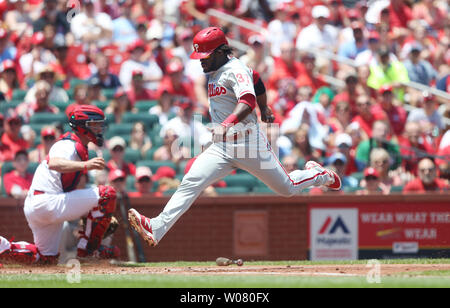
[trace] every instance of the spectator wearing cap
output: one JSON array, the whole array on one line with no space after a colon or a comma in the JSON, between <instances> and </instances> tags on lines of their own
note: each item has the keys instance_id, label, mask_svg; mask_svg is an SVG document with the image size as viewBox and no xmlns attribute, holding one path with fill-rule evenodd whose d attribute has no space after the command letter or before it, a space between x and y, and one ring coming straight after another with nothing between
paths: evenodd
<instances>
[{"instance_id":1,"label":"spectator wearing cap","mask_svg":"<svg viewBox=\"0 0 450 308\"><path fill-rule=\"evenodd\" d=\"M129 59L125 60L120 67L119 78L121 84L126 90L130 90L135 86L133 83L133 77L137 76L135 72L141 72L140 80L143 88L154 91L156 90L162 78L163 74L161 69L150 53L146 53L146 46L145 42L141 40L137 40L128 46L129 55Z\"/></svg>"},{"instance_id":2,"label":"spectator wearing cap","mask_svg":"<svg viewBox=\"0 0 450 308\"><path fill-rule=\"evenodd\" d=\"M423 133L430 136L432 135L436 136L445 130L444 117L439 113L438 108L439 105L437 101L435 96L428 92L423 91L421 97L420 105L410 111L407 118L407 122L415 122L420 124Z\"/></svg>"},{"instance_id":3,"label":"spectator wearing cap","mask_svg":"<svg viewBox=\"0 0 450 308\"><path fill-rule=\"evenodd\" d=\"M338 152L342 154L346 157L346 167L344 171L344 174L349 176L353 173L358 172L364 168L363 164L359 162L355 159L355 154L352 137L346 133L338 134L334 140L334 144L338 154Z\"/></svg>"},{"instance_id":4,"label":"spectator wearing cap","mask_svg":"<svg viewBox=\"0 0 450 308\"><path fill-rule=\"evenodd\" d=\"M24 102L17 106L16 111L22 118L25 123L29 123L32 116L37 113L51 113L55 114L59 112L59 110L57 107L50 104L49 99L51 91L51 87L49 83L44 80L40 80L34 85L35 91L35 100L30 103Z\"/></svg>"},{"instance_id":5,"label":"spectator wearing cap","mask_svg":"<svg viewBox=\"0 0 450 308\"><path fill-rule=\"evenodd\" d=\"M365 29L364 24L358 21L351 22L351 26L353 33L353 40L344 43L339 46L338 55L348 58L352 59L356 59L357 56L368 49L368 44L365 38Z\"/></svg>"},{"instance_id":6,"label":"spectator wearing cap","mask_svg":"<svg viewBox=\"0 0 450 308\"><path fill-rule=\"evenodd\" d=\"M268 42L270 45L270 52L271 56L278 57L282 54L280 49L281 43L286 41L293 42L297 34L296 26L289 18L289 5L284 2L280 2L276 5L274 15L274 19L269 22L267 26L267 34Z\"/></svg>"},{"instance_id":7,"label":"spectator wearing cap","mask_svg":"<svg viewBox=\"0 0 450 308\"><path fill-rule=\"evenodd\" d=\"M160 192L156 193L152 193L153 185L153 176L152 172L150 168L145 166L137 167L136 172L135 179L136 179L135 183L135 187L136 191L134 192L129 192L128 195L130 198L141 197L151 197L149 196L159 197L163 195Z\"/></svg>"},{"instance_id":8,"label":"spectator wearing cap","mask_svg":"<svg viewBox=\"0 0 450 308\"><path fill-rule=\"evenodd\" d=\"M122 170L127 176L135 174L136 168L134 164L130 162L126 162L124 159L125 155L126 143L122 137L118 136L115 136L109 140L108 144L108 148L110 152L111 158L107 163L107 168L111 171L118 169Z\"/></svg>"},{"instance_id":9,"label":"spectator wearing cap","mask_svg":"<svg viewBox=\"0 0 450 308\"><path fill-rule=\"evenodd\" d=\"M20 150L15 153L13 162L14 170L4 175L3 180L5 191L7 195L17 199L24 199L26 196L31 185L33 177L33 173L26 172L29 164L28 154L26 150Z\"/></svg>"},{"instance_id":10,"label":"spectator wearing cap","mask_svg":"<svg viewBox=\"0 0 450 308\"><path fill-rule=\"evenodd\" d=\"M380 187L381 182L379 173L376 169L372 167L369 167L365 169L363 173L364 177L361 183L364 183L364 187L356 192L359 195L378 194L382 193L382 191Z\"/></svg>"},{"instance_id":11,"label":"spectator wearing cap","mask_svg":"<svg viewBox=\"0 0 450 308\"><path fill-rule=\"evenodd\" d=\"M112 39L114 44L121 46L125 46L130 44L137 40L138 36L136 26L133 19L131 15L131 9L132 3L128 0L122 0L118 2L119 8L119 17L112 20L113 27L112 32Z\"/></svg>"},{"instance_id":12,"label":"spectator wearing cap","mask_svg":"<svg viewBox=\"0 0 450 308\"><path fill-rule=\"evenodd\" d=\"M382 85L379 90L380 97L378 101L371 109L372 114L376 120L388 120L393 133L398 136L402 134L407 117L407 112L402 106L398 104L394 104L394 100L393 87L389 85Z\"/></svg>"},{"instance_id":13,"label":"spectator wearing cap","mask_svg":"<svg viewBox=\"0 0 450 308\"><path fill-rule=\"evenodd\" d=\"M432 159L428 158L423 158L418 164L418 177L411 181L406 184L403 190L404 193L409 193L413 192L422 193L436 191L448 191L450 187L448 183L443 179L438 178L437 173L437 168L435 163Z\"/></svg>"},{"instance_id":14,"label":"spectator wearing cap","mask_svg":"<svg viewBox=\"0 0 450 308\"><path fill-rule=\"evenodd\" d=\"M195 103L188 99L182 99L175 102L178 107L178 111L177 116L168 121L165 125L163 125L160 131L160 137L164 138L167 130L172 129L178 137L185 141L187 137L188 138L193 138L194 144L202 146L206 146L211 140L211 134L205 125L201 121L201 119L194 117Z\"/></svg>"},{"instance_id":15,"label":"spectator wearing cap","mask_svg":"<svg viewBox=\"0 0 450 308\"><path fill-rule=\"evenodd\" d=\"M109 185L111 185L116 191L116 192L122 194L120 195L126 194L126 182L127 174L123 171L120 169L114 169L109 171L108 178Z\"/></svg>"},{"instance_id":16,"label":"spectator wearing cap","mask_svg":"<svg viewBox=\"0 0 450 308\"><path fill-rule=\"evenodd\" d=\"M42 2L44 3L43 7L41 11L41 15L33 24L33 28L34 32L44 31L45 26L50 25L54 25L55 29L59 32L65 34L70 31L70 24L65 11L59 10L58 5L58 0L46 0Z\"/></svg>"},{"instance_id":17,"label":"spectator wearing cap","mask_svg":"<svg viewBox=\"0 0 450 308\"><path fill-rule=\"evenodd\" d=\"M153 181L158 183L158 187L157 192L158 195L162 195L165 191L170 190L176 189L180 185L180 181L176 178L176 171L172 168L168 166L162 166L157 169L157 170L155 174L152 178Z\"/></svg>"},{"instance_id":18,"label":"spectator wearing cap","mask_svg":"<svg viewBox=\"0 0 450 308\"><path fill-rule=\"evenodd\" d=\"M56 74L54 69L51 65L47 65L41 69L37 74L36 81L42 80L46 81L51 86L51 90L49 96L49 101L64 102L69 102L69 97L66 91L62 88L55 85L56 78ZM36 83L28 90L24 100L27 103L33 103L36 98Z\"/></svg>"},{"instance_id":19,"label":"spectator wearing cap","mask_svg":"<svg viewBox=\"0 0 450 308\"><path fill-rule=\"evenodd\" d=\"M133 106L133 102L129 98L126 92L119 88L117 92L115 93L114 98L110 101L109 105L105 109L105 113L114 115L114 123L122 123L122 118L124 114L129 112L136 113L137 109Z\"/></svg>"},{"instance_id":20,"label":"spectator wearing cap","mask_svg":"<svg viewBox=\"0 0 450 308\"><path fill-rule=\"evenodd\" d=\"M0 28L0 62L2 62L6 60L15 60L16 55L17 53L17 49L9 43L9 33L4 28Z\"/></svg>"},{"instance_id":21,"label":"spectator wearing cap","mask_svg":"<svg viewBox=\"0 0 450 308\"><path fill-rule=\"evenodd\" d=\"M436 81L437 77L437 72L433 67L430 62L426 60L421 58L421 54L423 47L419 43L415 43L410 46L409 57L403 63L408 73L408 76L411 81L415 82L429 86Z\"/></svg>"},{"instance_id":22,"label":"spectator wearing cap","mask_svg":"<svg viewBox=\"0 0 450 308\"><path fill-rule=\"evenodd\" d=\"M8 146L11 152L15 153L20 150L28 149L29 145L26 140L22 138L21 134L22 120L17 113L13 112L9 112L5 117L5 130L1 138L2 144Z\"/></svg>"},{"instance_id":23,"label":"spectator wearing cap","mask_svg":"<svg viewBox=\"0 0 450 308\"><path fill-rule=\"evenodd\" d=\"M153 159L159 161L171 161L178 164L181 160L186 159L190 157L190 152L188 148L178 143L177 142L179 137L173 129L167 129L164 134L163 141L163 145L156 150L153 156Z\"/></svg>"},{"instance_id":24,"label":"spectator wearing cap","mask_svg":"<svg viewBox=\"0 0 450 308\"><path fill-rule=\"evenodd\" d=\"M356 150L356 154L355 158L359 161L363 163L367 166L370 164L371 153L374 149L381 148L385 149L389 154L390 158L390 166L391 170L395 170L400 166L402 161L398 145L388 140L390 133L390 128L389 123L385 121L378 120L374 122L372 129L372 137L359 143Z\"/></svg>"},{"instance_id":25,"label":"spectator wearing cap","mask_svg":"<svg viewBox=\"0 0 450 308\"><path fill-rule=\"evenodd\" d=\"M113 23L110 16L108 14L101 12L95 12L94 1L92 0L83 0L83 5L81 5L81 11L73 17L70 24L70 28L77 42L89 44L94 43L97 47L102 47L106 46L112 42Z\"/></svg>"},{"instance_id":26,"label":"spectator wearing cap","mask_svg":"<svg viewBox=\"0 0 450 308\"><path fill-rule=\"evenodd\" d=\"M15 89L19 88L18 75L17 77L16 67L15 63L11 60L4 60L0 65L0 91L4 96L7 101L11 100Z\"/></svg>"},{"instance_id":27,"label":"spectator wearing cap","mask_svg":"<svg viewBox=\"0 0 450 308\"><path fill-rule=\"evenodd\" d=\"M89 84L94 78L99 80L99 84L102 89L116 89L121 86L118 76L114 74L109 71L109 67L110 65L108 57L101 53L97 53L95 60L95 66L96 72L92 75L88 81Z\"/></svg>"},{"instance_id":28,"label":"spectator wearing cap","mask_svg":"<svg viewBox=\"0 0 450 308\"><path fill-rule=\"evenodd\" d=\"M328 161L328 165L338 174L341 179L343 188L354 188L358 187L358 180L355 178L351 176L346 174L347 167L348 161L346 157L343 153L339 152L336 152L330 156L327 160Z\"/></svg>"},{"instance_id":29,"label":"spectator wearing cap","mask_svg":"<svg viewBox=\"0 0 450 308\"><path fill-rule=\"evenodd\" d=\"M249 48L246 53L239 58L244 64L260 74L261 80L268 80L272 73L274 69L274 60L271 55L267 54L265 44L265 40L263 36L259 34L255 34L248 37Z\"/></svg>"},{"instance_id":30,"label":"spectator wearing cap","mask_svg":"<svg viewBox=\"0 0 450 308\"><path fill-rule=\"evenodd\" d=\"M50 149L56 141L59 136L57 136L57 132L55 127L50 125L45 125L47 126L42 127L40 135L41 137L41 143L33 150L29 154L29 159L31 162L35 162L39 163L46 158L49 153Z\"/></svg>"},{"instance_id":31,"label":"spectator wearing cap","mask_svg":"<svg viewBox=\"0 0 450 308\"><path fill-rule=\"evenodd\" d=\"M408 76L408 72L402 62L395 60L391 58L389 49L385 46L381 46L378 50L377 57L377 64L370 65L370 74L366 84L370 87L378 90L384 85L390 84L395 88L400 87L401 83L405 83L410 81ZM398 96L403 100L403 95Z\"/></svg>"},{"instance_id":32,"label":"spectator wearing cap","mask_svg":"<svg viewBox=\"0 0 450 308\"><path fill-rule=\"evenodd\" d=\"M312 8L311 14L314 20L310 25L302 29L298 35L296 41L296 48L301 51L307 51L313 48L325 49L329 50L332 46L336 46L338 33L336 28L328 23L330 16L330 10L326 6L322 5L317 5Z\"/></svg>"},{"instance_id":33,"label":"spectator wearing cap","mask_svg":"<svg viewBox=\"0 0 450 308\"><path fill-rule=\"evenodd\" d=\"M366 139L372 137L372 127L375 121L376 121L373 115L371 110L372 106L372 100L370 96L364 94L358 96L356 100L356 115L352 119L352 123L357 123L367 137Z\"/></svg>"},{"instance_id":34,"label":"spectator wearing cap","mask_svg":"<svg viewBox=\"0 0 450 308\"><path fill-rule=\"evenodd\" d=\"M136 150L139 150L143 158L146 154L152 147L152 143L151 140L146 131L146 129L145 125L141 122L136 122L133 126L131 133L129 144L129 148Z\"/></svg>"},{"instance_id":35,"label":"spectator wearing cap","mask_svg":"<svg viewBox=\"0 0 450 308\"><path fill-rule=\"evenodd\" d=\"M159 86L158 90L159 96L163 91L167 91L170 95L187 98L193 101L196 101L196 98L194 90L194 86L192 82L184 73L184 67L180 59L173 57L169 62L166 67L166 76L164 76Z\"/></svg>"}]
</instances>

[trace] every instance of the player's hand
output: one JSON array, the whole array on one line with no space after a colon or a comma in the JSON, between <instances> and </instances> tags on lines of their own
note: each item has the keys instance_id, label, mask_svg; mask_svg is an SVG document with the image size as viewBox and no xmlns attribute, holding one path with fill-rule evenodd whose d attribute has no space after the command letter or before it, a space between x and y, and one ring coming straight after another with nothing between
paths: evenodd
<instances>
[{"instance_id":1,"label":"player's hand","mask_svg":"<svg viewBox=\"0 0 450 308\"><path fill-rule=\"evenodd\" d=\"M224 141L226 133L227 133L227 129L225 126L221 125L215 125L212 127L208 127L208 129L212 134L212 141L215 142L219 142Z\"/></svg>"},{"instance_id":2,"label":"player's hand","mask_svg":"<svg viewBox=\"0 0 450 308\"><path fill-rule=\"evenodd\" d=\"M105 161L103 158L99 157L96 157L91 159L86 162L86 169L89 170L103 170L105 167L106 166Z\"/></svg>"},{"instance_id":3,"label":"player's hand","mask_svg":"<svg viewBox=\"0 0 450 308\"><path fill-rule=\"evenodd\" d=\"M261 110L261 121L265 123L273 123L275 119L275 117L270 107L267 107L263 110Z\"/></svg>"}]
</instances>

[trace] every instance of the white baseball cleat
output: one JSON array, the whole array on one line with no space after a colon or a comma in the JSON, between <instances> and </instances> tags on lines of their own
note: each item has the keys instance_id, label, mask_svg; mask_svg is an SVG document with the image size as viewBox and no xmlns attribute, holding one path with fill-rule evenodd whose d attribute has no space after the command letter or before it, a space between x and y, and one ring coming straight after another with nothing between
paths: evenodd
<instances>
[{"instance_id":1,"label":"white baseball cleat","mask_svg":"<svg viewBox=\"0 0 450 308\"><path fill-rule=\"evenodd\" d=\"M150 219L144 216L139 214L135 209L130 209L128 212L128 219L131 225L141 236L148 244L150 246L156 246L157 242L153 234L152 228L151 226Z\"/></svg>"},{"instance_id":2,"label":"white baseball cleat","mask_svg":"<svg viewBox=\"0 0 450 308\"><path fill-rule=\"evenodd\" d=\"M340 190L341 186L341 180L339 176L333 171L328 169L323 168L320 164L314 161L307 161L305 165L305 169L310 169L314 168L320 171L321 172L326 171L327 173L330 177L330 182L324 185L334 190Z\"/></svg>"}]
</instances>

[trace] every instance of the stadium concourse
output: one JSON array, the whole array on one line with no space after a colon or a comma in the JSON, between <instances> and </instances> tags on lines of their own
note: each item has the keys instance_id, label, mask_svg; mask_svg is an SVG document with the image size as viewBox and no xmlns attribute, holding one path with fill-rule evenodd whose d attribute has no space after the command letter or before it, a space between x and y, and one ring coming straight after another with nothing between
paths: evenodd
<instances>
[{"instance_id":1,"label":"stadium concourse","mask_svg":"<svg viewBox=\"0 0 450 308\"><path fill-rule=\"evenodd\" d=\"M209 134L205 126L209 121L206 80L199 62L189 59L193 37L200 29L210 25L221 27L236 48L234 55L259 73L266 86L268 103L276 115L275 126L267 128L269 140L287 171L303 168L306 161L315 160L335 170L343 180L343 190L336 194L388 194L399 192L449 190L450 135L448 131L450 104L445 96L433 94L433 89L448 94L450 90L449 6L447 1L382 0L378 1L295 1L268 0L262 1L231 0L211 1L183 0L159 1L124 0L100 1L84 0L69 7L66 1L48 0L0 1L0 129L1 195L21 199L26 196L34 170L60 135L69 130L67 116L76 105L93 104L105 111L108 124L105 148L89 147L90 157L103 156L108 163L108 171L89 173L85 183L110 184L131 197L171 195L196 156L208 142ZM207 196L230 194L273 194L260 180L240 169L204 191ZM254 30L211 15L210 8L256 26ZM324 56L323 51L331 52L340 59L348 59L353 65ZM314 187L304 193L317 194L333 193ZM427 92L404 85L409 82L421 84ZM183 144L174 150L173 143L182 140Z\"/></svg>"}]
</instances>

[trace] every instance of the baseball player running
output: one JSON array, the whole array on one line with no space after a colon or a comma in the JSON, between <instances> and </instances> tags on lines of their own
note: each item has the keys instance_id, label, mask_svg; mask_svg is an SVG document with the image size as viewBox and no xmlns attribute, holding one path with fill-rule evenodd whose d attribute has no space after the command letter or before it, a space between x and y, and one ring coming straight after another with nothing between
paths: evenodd
<instances>
[{"instance_id":1,"label":"baseball player running","mask_svg":"<svg viewBox=\"0 0 450 308\"><path fill-rule=\"evenodd\" d=\"M325 169L318 163L310 161L305 164L305 170L297 170L288 174L271 148L264 133L260 130L255 109L257 102L261 110L261 119L270 122L274 120L270 110L263 99L256 101L256 96L263 97L255 94L255 90L252 70L241 63L238 59L231 56L232 51L222 30L215 27L209 27L196 34L193 41L194 52L189 56L193 59L199 59L208 81L208 97L212 122L216 124L211 128L213 142L204 152L199 155L175 192L159 216L151 219L140 214L134 209L129 209L129 219L131 224L150 246L157 245L174 224L188 209L205 188L227 175L236 168L240 168L249 172L257 177L278 194L287 197L300 193L302 189L312 186L324 185L335 190L339 190L341 186L341 180L335 172Z\"/></svg>"},{"instance_id":2,"label":"baseball player running","mask_svg":"<svg viewBox=\"0 0 450 308\"><path fill-rule=\"evenodd\" d=\"M83 105L74 109L69 117L69 123L73 131L65 134L52 146L46 159L41 162L36 171L28 194L24 203L24 210L26 218L33 234L35 244L24 242L10 242L0 236L0 261L4 260L16 263L56 264L58 260L58 249L61 238L63 223L88 215L84 230L77 246L77 255L81 258L97 255L104 258L117 256L118 251L114 248L101 246L101 241L109 225L116 206L116 191L111 186L102 186L77 189L77 185L88 170L101 170L105 168L105 161L98 157L89 160L87 146L90 141L101 147L103 143L103 136L105 116L102 110L94 106Z\"/></svg>"}]
</instances>

